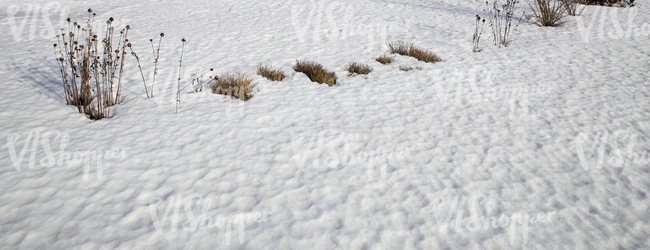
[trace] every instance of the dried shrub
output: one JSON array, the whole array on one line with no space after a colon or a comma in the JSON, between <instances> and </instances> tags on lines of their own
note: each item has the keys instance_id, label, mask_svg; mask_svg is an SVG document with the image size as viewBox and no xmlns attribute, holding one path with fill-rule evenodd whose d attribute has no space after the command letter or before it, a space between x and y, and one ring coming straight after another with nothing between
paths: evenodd
<instances>
[{"instance_id":1,"label":"dried shrub","mask_svg":"<svg viewBox=\"0 0 650 250\"><path fill-rule=\"evenodd\" d=\"M317 82L322 84L324 83L328 85L328 86L332 86L336 84L336 77L334 72L329 72L321 65L317 63L308 61L303 61L297 60L293 70L303 73L307 75L309 79L313 82Z\"/></svg>"},{"instance_id":2,"label":"dried shrub","mask_svg":"<svg viewBox=\"0 0 650 250\"><path fill-rule=\"evenodd\" d=\"M252 78L244 74L233 75L231 74L227 74L222 76L214 78L210 84L213 93L225 95L245 101L249 100L253 97L256 85L253 83Z\"/></svg>"},{"instance_id":3,"label":"dried shrub","mask_svg":"<svg viewBox=\"0 0 650 250\"><path fill-rule=\"evenodd\" d=\"M542 26L554 26L561 22L565 15L566 6L562 2L555 0L526 0L529 6L533 12L533 16L539 21Z\"/></svg>"},{"instance_id":4,"label":"dried shrub","mask_svg":"<svg viewBox=\"0 0 650 250\"><path fill-rule=\"evenodd\" d=\"M363 64L355 62L351 62L347 64L346 64L344 68L344 69L350 73L350 75L355 74L367 74L371 72L372 70L373 69L366 64Z\"/></svg>"},{"instance_id":5,"label":"dried shrub","mask_svg":"<svg viewBox=\"0 0 650 250\"><path fill-rule=\"evenodd\" d=\"M272 67L273 66L260 64L257 68L257 74L262 76L272 81L281 81L287 76L279 69L274 68Z\"/></svg>"},{"instance_id":6,"label":"dried shrub","mask_svg":"<svg viewBox=\"0 0 650 250\"><path fill-rule=\"evenodd\" d=\"M626 6L626 5L631 7L634 6L634 0L577 0L579 4L592 5L597 5L613 7L615 5L622 6Z\"/></svg>"},{"instance_id":7,"label":"dried shrub","mask_svg":"<svg viewBox=\"0 0 650 250\"><path fill-rule=\"evenodd\" d=\"M578 0L560 0L562 4L568 15L575 16L579 14L578 4L579 4Z\"/></svg>"},{"instance_id":8,"label":"dried shrub","mask_svg":"<svg viewBox=\"0 0 650 250\"><path fill-rule=\"evenodd\" d=\"M413 57L420 61L427 62L425 63L434 62L440 62L443 60L434 53L419 47L413 44L399 41L387 43L388 47L388 52L392 54L398 54Z\"/></svg>"}]
</instances>

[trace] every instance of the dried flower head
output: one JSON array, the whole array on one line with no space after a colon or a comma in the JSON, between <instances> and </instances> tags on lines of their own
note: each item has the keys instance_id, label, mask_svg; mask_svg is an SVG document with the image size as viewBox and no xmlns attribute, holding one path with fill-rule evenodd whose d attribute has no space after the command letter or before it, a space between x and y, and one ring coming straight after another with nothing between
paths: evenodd
<instances>
[{"instance_id":1,"label":"dried flower head","mask_svg":"<svg viewBox=\"0 0 650 250\"><path fill-rule=\"evenodd\" d=\"M184 38L182 38L182 42L186 42L186 39Z\"/></svg>"},{"instance_id":2,"label":"dried flower head","mask_svg":"<svg viewBox=\"0 0 650 250\"><path fill-rule=\"evenodd\" d=\"M132 45L133 44L129 43L128 42L127 47L131 47Z\"/></svg>"},{"instance_id":3,"label":"dried flower head","mask_svg":"<svg viewBox=\"0 0 650 250\"><path fill-rule=\"evenodd\" d=\"M126 28L127 30L130 29L130 25L126 25Z\"/></svg>"},{"instance_id":4,"label":"dried flower head","mask_svg":"<svg viewBox=\"0 0 650 250\"><path fill-rule=\"evenodd\" d=\"M89 13L93 11L92 10L90 7L88 10Z\"/></svg>"},{"instance_id":5,"label":"dried flower head","mask_svg":"<svg viewBox=\"0 0 650 250\"><path fill-rule=\"evenodd\" d=\"M58 45L56 43L52 46L57 47Z\"/></svg>"},{"instance_id":6,"label":"dried flower head","mask_svg":"<svg viewBox=\"0 0 650 250\"><path fill-rule=\"evenodd\" d=\"M113 16L112 18L111 16L109 19L110 22L113 22L114 20Z\"/></svg>"},{"instance_id":7,"label":"dried flower head","mask_svg":"<svg viewBox=\"0 0 650 250\"><path fill-rule=\"evenodd\" d=\"M164 33L161 33L160 36L163 37L164 37Z\"/></svg>"}]
</instances>

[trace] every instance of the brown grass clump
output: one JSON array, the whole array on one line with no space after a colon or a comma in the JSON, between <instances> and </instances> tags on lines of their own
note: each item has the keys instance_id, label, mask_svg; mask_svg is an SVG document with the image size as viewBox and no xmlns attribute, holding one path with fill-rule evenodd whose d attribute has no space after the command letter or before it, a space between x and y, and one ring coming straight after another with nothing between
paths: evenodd
<instances>
[{"instance_id":1,"label":"brown grass clump","mask_svg":"<svg viewBox=\"0 0 650 250\"><path fill-rule=\"evenodd\" d=\"M355 74L367 74L371 72L372 70L373 69L366 64L363 64L355 62L350 62L344 66L344 69L350 73L350 75Z\"/></svg>"},{"instance_id":2,"label":"brown grass clump","mask_svg":"<svg viewBox=\"0 0 650 250\"><path fill-rule=\"evenodd\" d=\"M334 72L329 72L321 65L317 63L313 62L305 61L301 61L297 60L293 70L303 73L307 75L311 81L320 83L324 83L328 85L328 86L332 86L336 84L336 77Z\"/></svg>"},{"instance_id":3,"label":"brown grass clump","mask_svg":"<svg viewBox=\"0 0 650 250\"><path fill-rule=\"evenodd\" d=\"M252 82L252 78L244 74L232 75L228 74L220 77L215 77L210 84L211 89L213 90L213 93L218 94L227 95L241 100L246 101L252 98L254 93L253 93L256 85Z\"/></svg>"},{"instance_id":4,"label":"brown grass clump","mask_svg":"<svg viewBox=\"0 0 650 250\"><path fill-rule=\"evenodd\" d=\"M386 55L381 55L383 56L380 56L374 59L378 62L382 64L388 64L392 63L393 59L393 58Z\"/></svg>"},{"instance_id":5,"label":"brown grass clump","mask_svg":"<svg viewBox=\"0 0 650 250\"><path fill-rule=\"evenodd\" d=\"M419 47L413 44L399 41L387 43L388 47L388 51L392 54L398 54L413 57L420 61L427 62L425 63L434 62L441 62L442 59L434 53Z\"/></svg>"},{"instance_id":6,"label":"brown grass clump","mask_svg":"<svg viewBox=\"0 0 650 250\"><path fill-rule=\"evenodd\" d=\"M421 69L421 67L411 66L399 66L399 70L406 71L408 71L416 69Z\"/></svg>"},{"instance_id":7,"label":"brown grass clump","mask_svg":"<svg viewBox=\"0 0 650 250\"><path fill-rule=\"evenodd\" d=\"M266 65L260 64L257 69L257 74L262 76L272 81L281 81L287 76L280 69L276 69L269 65Z\"/></svg>"}]
</instances>

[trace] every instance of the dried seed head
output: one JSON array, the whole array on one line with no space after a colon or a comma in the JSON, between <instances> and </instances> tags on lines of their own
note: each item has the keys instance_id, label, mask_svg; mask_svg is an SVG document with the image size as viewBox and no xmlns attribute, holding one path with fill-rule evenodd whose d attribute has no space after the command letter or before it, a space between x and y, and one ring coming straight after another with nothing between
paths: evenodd
<instances>
[{"instance_id":1,"label":"dried seed head","mask_svg":"<svg viewBox=\"0 0 650 250\"><path fill-rule=\"evenodd\" d=\"M98 35L93 35L93 39L94 37L96 40L97 36Z\"/></svg>"},{"instance_id":2,"label":"dried seed head","mask_svg":"<svg viewBox=\"0 0 650 250\"><path fill-rule=\"evenodd\" d=\"M213 68L210 68L210 71L213 71Z\"/></svg>"},{"instance_id":3,"label":"dried seed head","mask_svg":"<svg viewBox=\"0 0 650 250\"><path fill-rule=\"evenodd\" d=\"M130 29L130 25L127 25L126 28L127 30Z\"/></svg>"},{"instance_id":4,"label":"dried seed head","mask_svg":"<svg viewBox=\"0 0 650 250\"><path fill-rule=\"evenodd\" d=\"M114 20L113 16L112 18L111 16L109 19L110 22L113 22Z\"/></svg>"},{"instance_id":5,"label":"dried seed head","mask_svg":"<svg viewBox=\"0 0 650 250\"><path fill-rule=\"evenodd\" d=\"M182 42L186 42L186 39L184 38L182 38Z\"/></svg>"},{"instance_id":6,"label":"dried seed head","mask_svg":"<svg viewBox=\"0 0 650 250\"><path fill-rule=\"evenodd\" d=\"M71 18L67 18L67 22L71 22Z\"/></svg>"},{"instance_id":7,"label":"dried seed head","mask_svg":"<svg viewBox=\"0 0 650 250\"><path fill-rule=\"evenodd\" d=\"M131 47L132 45L133 44L129 43L128 42L127 47Z\"/></svg>"},{"instance_id":8,"label":"dried seed head","mask_svg":"<svg viewBox=\"0 0 650 250\"><path fill-rule=\"evenodd\" d=\"M93 11L92 10L90 7L88 10L89 13Z\"/></svg>"},{"instance_id":9,"label":"dried seed head","mask_svg":"<svg viewBox=\"0 0 650 250\"><path fill-rule=\"evenodd\" d=\"M57 44L56 43L52 46L57 47Z\"/></svg>"},{"instance_id":10,"label":"dried seed head","mask_svg":"<svg viewBox=\"0 0 650 250\"><path fill-rule=\"evenodd\" d=\"M163 37L164 37L164 33L161 33L160 36Z\"/></svg>"},{"instance_id":11,"label":"dried seed head","mask_svg":"<svg viewBox=\"0 0 650 250\"><path fill-rule=\"evenodd\" d=\"M62 57L58 59L60 60L58 61L64 61L64 58Z\"/></svg>"},{"instance_id":12,"label":"dried seed head","mask_svg":"<svg viewBox=\"0 0 650 250\"><path fill-rule=\"evenodd\" d=\"M153 42L153 39L150 39L150 42Z\"/></svg>"},{"instance_id":13,"label":"dried seed head","mask_svg":"<svg viewBox=\"0 0 650 250\"><path fill-rule=\"evenodd\" d=\"M115 50L115 53L119 53L120 51L119 50Z\"/></svg>"}]
</instances>

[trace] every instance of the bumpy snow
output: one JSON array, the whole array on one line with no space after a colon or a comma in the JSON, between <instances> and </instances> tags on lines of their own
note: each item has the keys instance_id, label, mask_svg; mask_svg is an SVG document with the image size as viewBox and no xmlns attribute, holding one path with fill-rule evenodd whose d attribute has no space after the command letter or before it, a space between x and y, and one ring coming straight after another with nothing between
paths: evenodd
<instances>
[{"instance_id":1,"label":"bumpy snow","mask_svg":"<svg viewBox=\"0 0 650 250\"><path fill-rule=\"evenodd\" d=\"M569 17L559 27L539 27L525 15L507 47L494 47L486 25L480 44L481 52L471 52L475 14L483 15L484 1L458 0L263 1L153 0L127 1L0 1L0 7L1 79L0 110L0 249L505 249L640 249L650 247L650 72L650 1L638 0L635 8L586 7L580 17ZM128 56L123 103L112 108L110 118L93 122L66 104L52 46L66 17L82 23L92 7L100 24L114 16L117 26L131 25L130 38L151 84L154 63L149 40L165 32L154 98L147 98L135 59ZM186 38L182 77L183 84L212 67L215 74L246 73L253 76L259 91L247 103L208 92L182 93L181 109L174 111L182 38ZM400 40L437 52L444 62L424 63L401 55L386 66L373 60L386 52L384 43ZM305 75L292 71L296 59L316 61L337 74L339 84L332 87L311 82ZM273 64L289 75L283 82L272 82L254 74L259 63ZM366 76L348 76L342 67L352 61L369 64L375 70ZM398 70L399 65L422 67L408 72ZM516 19L528 8L522 0Z\"/></svg>"}]
</instances>

